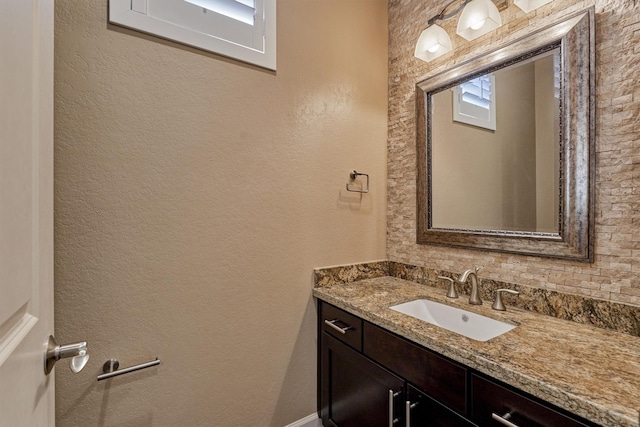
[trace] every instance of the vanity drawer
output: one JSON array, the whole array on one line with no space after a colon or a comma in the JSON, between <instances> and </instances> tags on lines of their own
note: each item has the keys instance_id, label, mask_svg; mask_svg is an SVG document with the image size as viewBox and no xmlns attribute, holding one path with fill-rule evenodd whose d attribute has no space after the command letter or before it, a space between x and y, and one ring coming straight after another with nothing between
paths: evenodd
<instances>
[{"instance_id":1,"label":"vanity drawer","mask_svg":"<svg viewBox=\"0 0 640 427\"><path fill-rule=\"evenodd\" d=\"M466 414L466 388L467 368L451 361L367 322L364 322L363 349L364 354L378 362L446 405L462 414Z\"/></svg>"},{"instance_id":2,"label":"vanity drawer","mask_svg":"<svg viewBox=\"0 0 640 427\"><path fill-rule=\"evenodd\" d=\"M359 351L362 351L362 320L356 316L329 304L325 303L321 303L320 308L320 321L322 330Z\"/></svg>"},{"instance_id":3,"label":"vanity drawer","mask_svg":"<svg viewBox=\"0 0 640 427\"><path fill-rule=\"evenodd\" d=\"M558 410L529 398L525 395L472 373L471 377L472 405L472 412L471 419L480 425L490 427L502 427L506 425L515 425L519 427L582 427L595 425L564 414ZM496 420L496 416L506 418L509 424Z\"/></svg>"}]
</instances>

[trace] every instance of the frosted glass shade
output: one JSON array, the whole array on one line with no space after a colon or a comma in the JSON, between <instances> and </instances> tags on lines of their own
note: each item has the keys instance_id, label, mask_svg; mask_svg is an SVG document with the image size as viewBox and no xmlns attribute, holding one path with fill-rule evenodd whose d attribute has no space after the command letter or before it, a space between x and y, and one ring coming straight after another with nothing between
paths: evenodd
<instances>
[{"instance_id":1,"label":"frosted glass shade","mask_svg":"<svg viewBox=\"0 0 640 427\"><path fill-rule=\"evenodd\" d=\"M452 45L450 37L443 28L435 24L433 24L424 30L421 34L416 45L414 56L424 61L428 62L452 50Z\"/></svg>"},{"instance_id":2,"label":"frosted glass shade","mask_svg":"<svg viewBox=\"0 0 640 427\"><path fill-rule=\"evenodd\" d=\"M544 5L549 3L554 0L515 0L513 3L526 13L528 13Z\"/></svg>"},{"instance_id":3,"label":"frosted glass shade","mask_svg":"<svg viewBox=\"0 0 640 427\"><path fill-rule=\"evenodd\" d=\"M490 0L473 0L465 6L458 21L457 34L469 41L481 36L501 26L502 24L500 13L494 3Z\"/></svg>"}]
</instances>

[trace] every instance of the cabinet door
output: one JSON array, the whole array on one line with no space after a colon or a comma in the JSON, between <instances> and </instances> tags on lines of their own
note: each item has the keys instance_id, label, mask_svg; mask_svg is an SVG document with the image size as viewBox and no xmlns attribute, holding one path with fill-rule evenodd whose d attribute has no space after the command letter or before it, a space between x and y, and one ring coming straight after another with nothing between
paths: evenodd
<instances>
[{"instance_id":1,"label":"cabinet door","mask_svg":"<svg viewBox=\"0 0 640 427\"><path fill-rule=\"evenodd\" d=\"M353 427L381 427L400 426L403 421L402 415L404 396L404 381L328 334L323 332L321 346L322 355L320 380L321 396L321 417L324 426Z\"/></svg>"},{"instance_id":2,"label":"cabinet door","mask_svg":"<svg viewBox=\"0 0 640 427\"><path fill-rule=\"evenodd\" d=\"M477 426L463 417L409 385L407 388L407 400L405 404L406 418L410 421L406 423L407 427L422 427L426 426L433 427L475 427Z\"/></svg>"}]
</instances>

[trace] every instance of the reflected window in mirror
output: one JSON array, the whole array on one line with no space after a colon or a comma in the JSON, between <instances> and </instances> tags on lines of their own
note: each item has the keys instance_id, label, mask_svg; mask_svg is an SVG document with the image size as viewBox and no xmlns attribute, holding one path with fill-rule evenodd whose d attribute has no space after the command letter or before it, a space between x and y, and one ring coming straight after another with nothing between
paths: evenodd
<instances>
[{"instance_id":1,"label":"reflected window in mirror","mask_svg":"<svg viewBox=\"0 0 640 427\"><path fill-rule=\"evenodd\" d=\"M453 122L464 123L496 131L496 102L494 93L495 81L495 75L491 73L464 81L451 89L453 106Z\"/></svg>"}]
</instances>

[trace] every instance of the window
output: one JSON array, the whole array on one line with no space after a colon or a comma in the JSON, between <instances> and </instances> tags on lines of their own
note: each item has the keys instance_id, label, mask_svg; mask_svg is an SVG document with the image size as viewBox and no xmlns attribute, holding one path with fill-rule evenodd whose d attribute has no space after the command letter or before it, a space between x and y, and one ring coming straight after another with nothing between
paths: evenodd
<instances>
[{"instance_id":1,"label":"window","mask_svg":"<svg viewBox=\"0 0 640 427\"><path fill-rule=\"evenodd\" d=\"M452 89L453 93L453 116L454 121L460 122L492 130L496 130L496 106L494 90L495 84L495 78L493 74L487 74L464 82Z\"/></svg>"},{"instance_id":2,"label":"window","mask_svg":"<svg viewBox=\"0 0 640 427\"><path fill-rule=\"evenodd\" d=\"M273 70L276 69L275 39L276 35L276 0L109 0L109 22L155 35Z\"/></svg>"}]
</instances>

